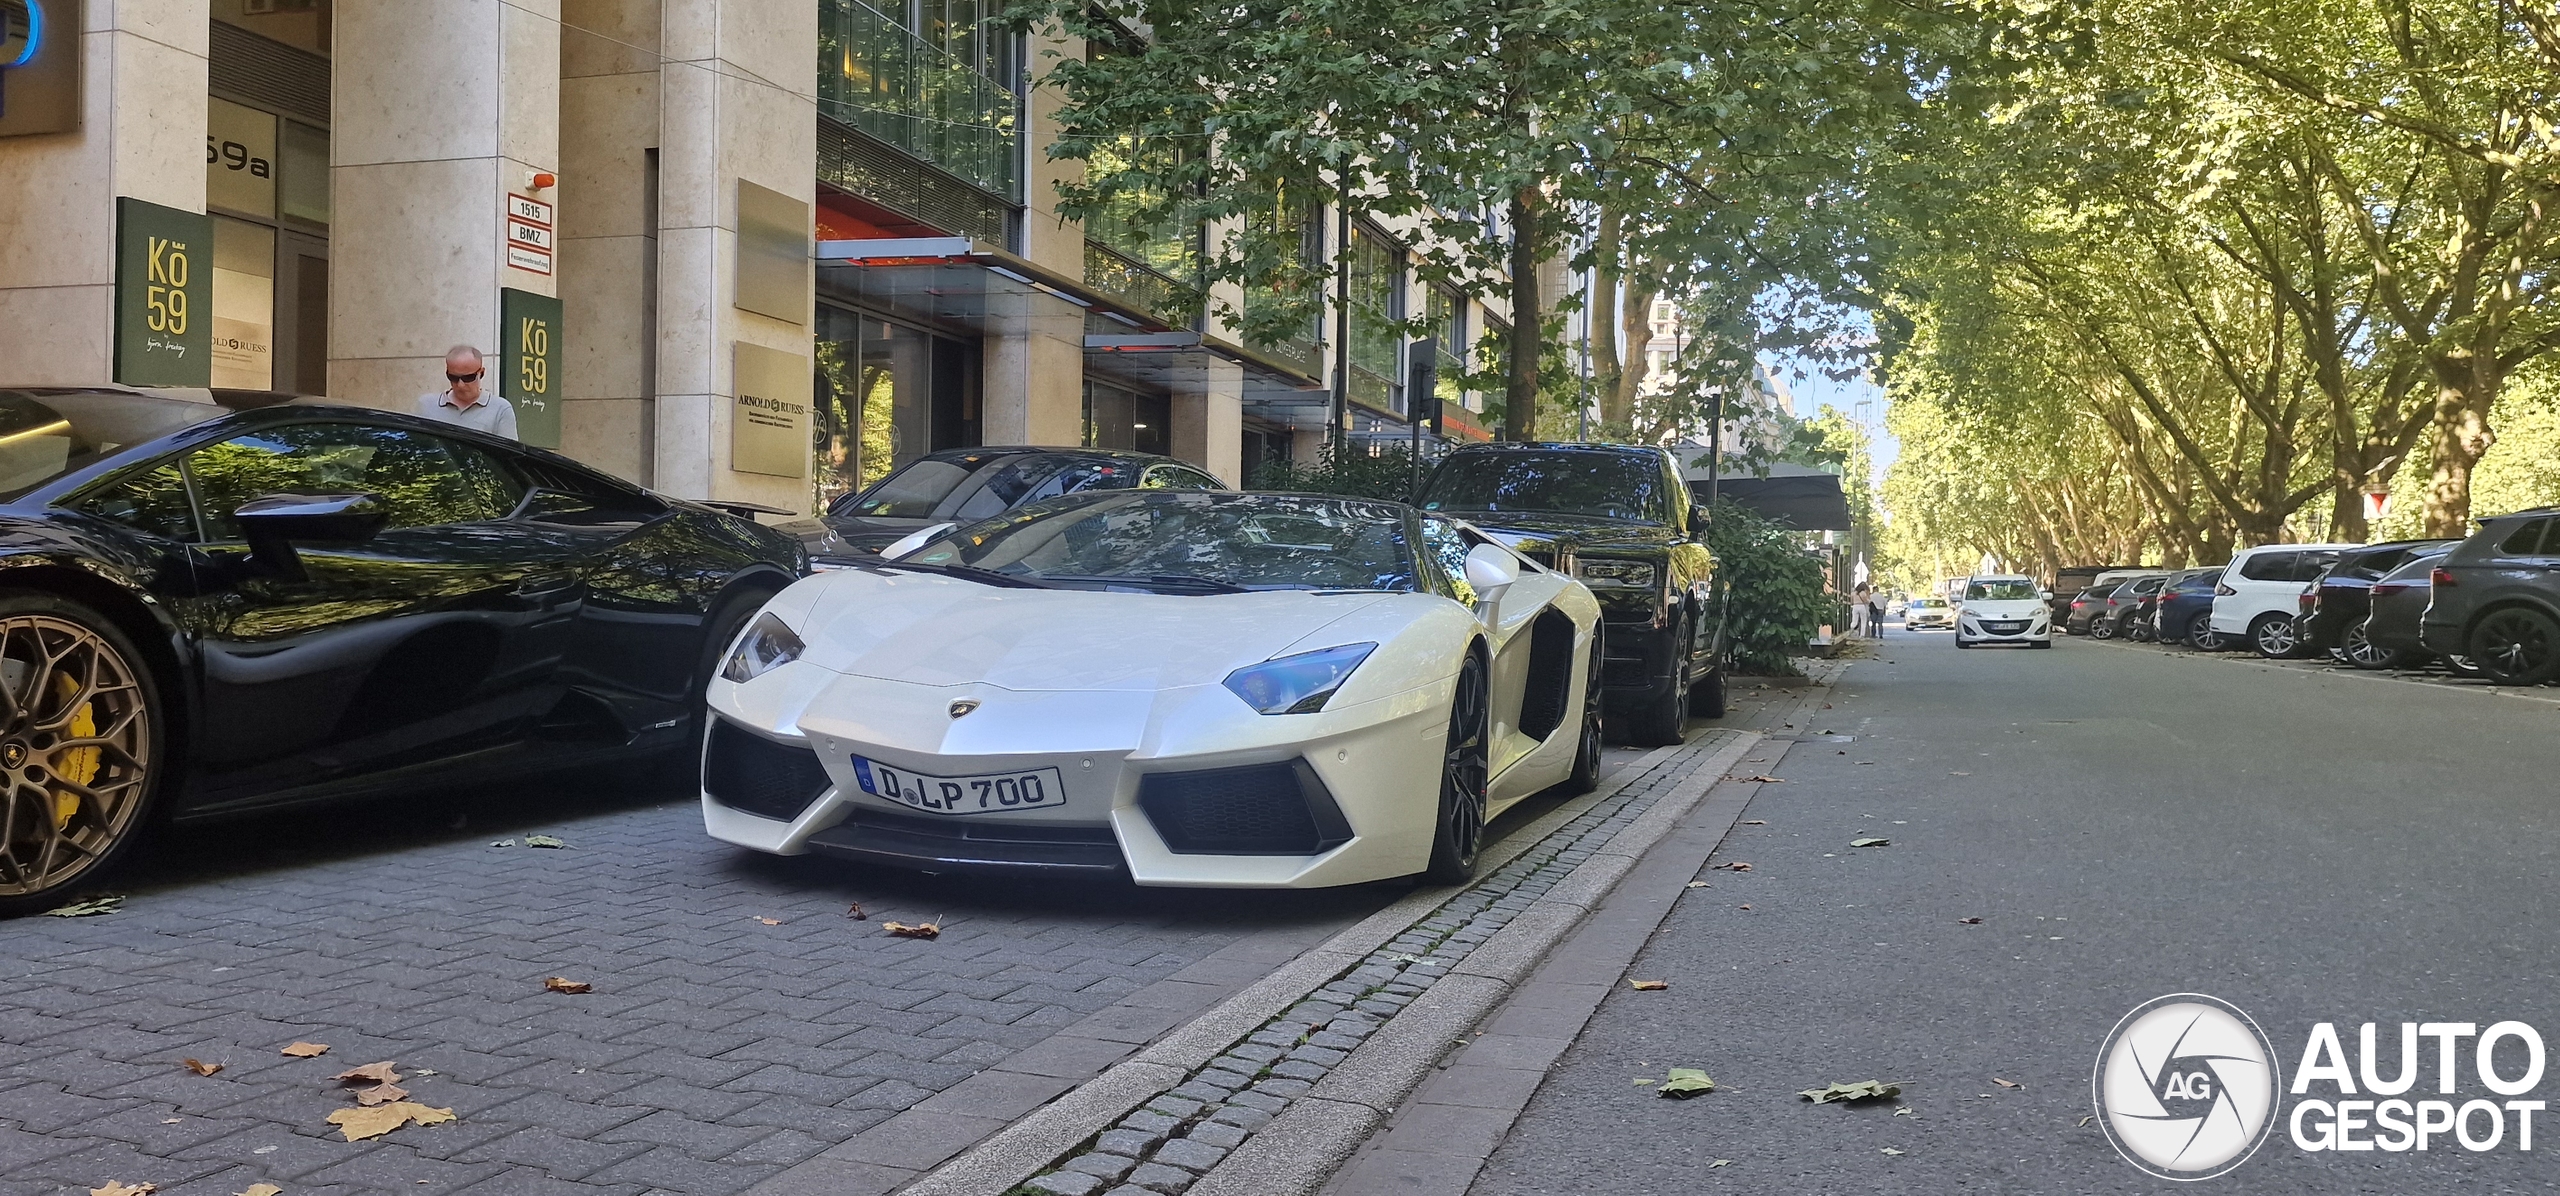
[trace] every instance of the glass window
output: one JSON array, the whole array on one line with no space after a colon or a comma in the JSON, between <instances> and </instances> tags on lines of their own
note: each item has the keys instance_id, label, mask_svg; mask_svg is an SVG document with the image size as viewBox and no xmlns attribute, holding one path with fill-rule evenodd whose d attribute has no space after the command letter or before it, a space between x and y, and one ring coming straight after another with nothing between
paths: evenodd
<instances>
[{"instance_id":1,"label":"glass window","mask_svg":"<svg viewBox=\"0 0 2560 1196\"><path fill-rule=\"evenodd\" d=\"M1024 455L990 468L987 478L947 517L964 521L974 521L1001 513L1028 499L1048 481L1063 471L1070 459L1043 455Z\"/></svg>"},{"instance_id":2,"label":"glass window","mask_svg":"<svg viewBox=\"0 0 2560 1196\"><path fill-rule=\"evenodd\" d=\"M2500 551L2510 555L2537 555L2541 550L2541 543L2546 528L2551 521L2547 519L2534 519L2524 521L2501 542Z\"/></svg>"},{"instance_id":3,"label":"glass window","mask_svg":"<svg viewBox=\"0 0 2560 1196\"><path fill-rule=\"evenodd\" d=\"M1381 410L1403 413L1399 323L1404 317L1404 263L1402 250L1374 231L1353 226L1349 272L1350 396Z\"/></svg>"},{"instance_id":4,"label":"glass window","mask_svg":"<svg viewBox=\"0 0 2560 1196\"><path fill-rule=\"evenodd\" d=\"M1083 389L1086 446L1162 455L1170 451L1170 396L1142 393L1088 379Z\"/></svg>"},{"instance_id":5,"label":"glass window","mask_svg":"<svg viewBox=\"0 0 2560 1196\"><path fill-rule=\"evenodd\" d=\"M1443 407L1464 407L1466 395L1459 381L1465 370L1463 354L1466 350L1465 303L1464 297L1445 287L1434 285L1426 293L1426 315L1430 322L1435 356L1435 393Z\"/></svg>"},{"instance_id":6,"label":"glass window","mask_svg":"<svg viewBox=\"0 0 2560 1196\"><path fill-rule=\"evenodd\" d=\"M1994 579L1969 582L1966 589L1965 602L2031 600L2037 597L2036 585L2031 581Z\"/></svg>"},{"instance_id":7,"label":"glass window","mask_svg":"<svg viewBox=\"0 0 2560 1196\"><path fill-rule=\"evenodd\" d=\"M987 458L974 456L962 458L930 458L909 463L857 497L841 504L841 509L830 508L830 514L911 518L930 518L945 500L961 487Z\"/></svg>"},{"instance_id":8,"label":"glass window","mask_svg":"<svg viewBox=\"0 0 2560 1196\"><path fill-rule=\"evenodd\" d=\"M2280 551L2259 553L2251 556L2240 568L2241 576L2246 579L2260 581L2294 581L2294 571L2300 556L2298 552Z\"/></svg>"},{"instance_id":9,"label":"glass window","mask_svg":"<svg viewBox=\"0 0 2560 1196\"><path fill-rule=\"evenodd\" d=\"M1452 455L1433 473L1424 493L1422 507L1432 510L1563 513L1664 524L1670 520L1667 480L1656 458L1635 452L1570 451L1566 452L1482 451Z\"/></svg>"},{"instance_id":10,"label":"glass window","mask_svg":"<svg viewBox=\"0 0 2560 1196\"><path fill-rule=\"evenodd\" d=\"M892 1L884 10L858 0L821 0L818 6L818 101L821 112L1009 200L1020 199L1016 82L1018 58L1013 37L992 0L918 0L919 11Z\"/></svg>"},{"instance_id":11,"label":"glass window","mask_svg":"<svg viewBox=\"0 0 2560 1196\"><path fill-rule=\"evenodd\" d=\"M1477 596L1466 578L1465 559L1472 546L1455 525L1443 519L1426 516L1422 521L1423 544L1429 559L1443 577L1454 597L1471 607L1477 605Z\"/></svg>"},{"instance_id":12,"label":"glass window","mask_svg":"<svg viewBox=\"0 0 2560 1196\"><path fill-rule=\"evenodd\" d=\"M217 542L241 539L232 511L250 500L274 494L375 494L385 502L388 528L423 527L501 518L513 506L499 507L469 479L444 439L394 428L352 423L313 423L262 430L194 450L185 459L201 502L206 538Z\"/></svg>"},{"instance_id":13,"label":"glass window","mask_svg":"<svg viewBox=\"0 0 2560 1196\"><path fill-rule=\"evenodd\" d=\"M975 375L967 366L975 346L823 304L818 307L813 384L814 409L813 476L818 506L829 509L881 480L895 468L935 451L975 445Z\"/></svg>"},{"instance_id":14,"label":"glass window","mask_svg":"<svg viewBox=\"0 0 2560 1196\"><path fill-rule=\"evenodd\" d=\"M279 150L278 208L283 216L322 225L330 222L330 141L328 132L286 120L282 127Z\"/></svg>"},{"instance_id":15,"label":"glass window","mask_svg":"<svg viewBox=\"0 0 2560 1196\"><path fill-rule=\"evenodd\" d=\"M192 542L198 539L194 513L182 472L174 461L168 461L93 493L79 503L79 509L148 533L183 542Z\"/></svg>"},{"instance_id":16,"label":"glass window","mask_svg":"<svg viewBox=\"0 0 2560 1196\"><path fill-rule=\"evenodd\" d=\"M954 565L1054 583L1190 592L1214 588L1414 591L1419 588L1401 506L1332 498L1132 489L1079 495L1024 506L996 520L969 525L902 560L922 565Z\"/></svg>"},{"instance_id":17,"label":"glass window","mask_svg":"<svg viewBox=\"0 0 2560 1196\"><path fill-rule=\"evenodd\" d=\"M2298 554L2293 580L2299 582L2310 582L2319 580L2338 559L2340 554L2335 551L2313 551Z\"/></svg>"}]
</instances>

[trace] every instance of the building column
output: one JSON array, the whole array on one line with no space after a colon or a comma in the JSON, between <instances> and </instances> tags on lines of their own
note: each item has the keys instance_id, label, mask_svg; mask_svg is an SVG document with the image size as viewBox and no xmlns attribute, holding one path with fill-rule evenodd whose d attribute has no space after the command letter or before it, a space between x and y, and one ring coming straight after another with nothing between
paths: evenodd
<instances>
[{"instance_id":1,"label":"building column","mask_svg":"<svg viewBox=\"0 0 2560 1196\"><path fill-rule=\"evenodd\" d=\"M1242 476L1242 366L1224 363L1207 371L1206 377L1177 385L1171 397L1172 455L1215 474L1231 486L1242 487L1246 481Z\"/></svg>"},{"instance_id":2,"label":"building column","mask_svg":"<svg viewBox=\"0 0 2560 1196\"><path fill-rule=\"evenodd\" d=\"M560 146L559 254L565 345L561 450L569 456L645 484L654 482L654 365L657 334L657 151L660 133L660 0L561 0L564 24L561 46L561 126L574 132Z\"/></svg>"},{"instance_id":3,"label":"building column","mask_svg":"<svg viewBox=\"0 0 2560 1196\"><path fill-rule=\"evenodd\" d=\"M797 512L810 509L808 406L812 329L805 301L796 321L737 307L741 182L799 202L804 273L815 190L816 6L727 0L664 0L661 31L657 385L654 474L658 488L678 495L761 502ZM736 470L735 440L741 409L735 372L743 344L752 359L759 349L800 358L797 420L802 433L798 476Z\"/></svg>"},{"instance_id":4,"label":"building column","mask_svg":"<svg viewBox=\"0 0 2560 1196\"><path fill-rule=\"evenodd\" d=\"M511 267L507 243L507 196L521 195L557 204L557 191L534 192L532 175L556 170L559 136L560 0L448 0L428 5L379 0L341 0L335 10L332 163L330 382L334 397L389 409L403 409L421 395L444 389L441 356L454 343L472 343L492 358L491 390L499 391L500 288L556 296L556 263L551 274Z\"/></svg>"},{"instance_id":5,"label":"building column","mask_svg":"<svg viewBox=\"0 0 2560 1196\"><path fill-rule=\"evenodd\" d=\"M208 10L203 0L92 0L84 6L49 0L46 12L81 11L83 25L63 32L78 39L80 124L76 131L0 136L0 367L10 384L81 385L110 381L113 375L117 208L114 197L129 197L197 214L205 210L204 134L208 123ZM201 268L210 271L212 259L207 245Z\"/></svg>"},{"instance_id":6,"label":"building column","mask_svg":"<svg viewBox=\"0 0 2560 1196\"><path fill-rule=\"evenodd\" d=\"M995 321L982 342L981 441L991 445L1080 446L1083 442L1084 309L1042 294L1024 298L1026 314Z\"/></svg>"}]
</instances>

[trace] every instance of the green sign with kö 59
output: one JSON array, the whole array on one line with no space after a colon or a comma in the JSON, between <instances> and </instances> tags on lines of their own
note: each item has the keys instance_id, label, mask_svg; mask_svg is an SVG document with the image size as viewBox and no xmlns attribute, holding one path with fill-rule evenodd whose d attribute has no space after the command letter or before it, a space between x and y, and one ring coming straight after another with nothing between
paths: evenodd
<instances>
[{"instance_id":1,"label":"green sign with k\u00f6 59","mask_svg":"<svg viewBox=\"0 0 2560 1196\"><path fill-rule=\"evenodd\" d=\"M117 281L115 293L115 380L128 385L206 387L211 382L211 333L212 227L210 217L119 196Z\"/></svg>"},{"instance_id":2,"label":"green sign with k\u00f6 59","mask_svg":"<svg viewBox=\"0 0 2560 1196\"><path fill-rule=\"evenodd\" d=\"M561 439L560 378L562 300L512 288L501 288L502 337L499 391L515 410L519 438L524 444L557 449Z\"/></svg>"}]
</instances>

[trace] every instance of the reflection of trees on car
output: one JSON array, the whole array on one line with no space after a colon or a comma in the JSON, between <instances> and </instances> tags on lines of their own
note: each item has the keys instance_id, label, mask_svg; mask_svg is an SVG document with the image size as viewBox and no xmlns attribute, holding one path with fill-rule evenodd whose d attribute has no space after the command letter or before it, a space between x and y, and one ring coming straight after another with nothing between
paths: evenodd
<instances>
[{"instance_id":1,"label":"reflection of trees on car","mask_svg":"<svg viewBox=\"0 0 2560 1196\"><path fill-rule=\"evenodd\" d=\"M1548 512L1657 523L1669 522L1663 476L1655 462L1635 455L1576 453L1564 469L1555 458L1529 454L1487 453L1451 458L1434 474L1422 503L1425 508L1496 512Z\"/></svg>"},{"instance_id":2,"label":"reflection of trees on car","mask_svg":"<svg viewBox=\"0 0 2560 1196\"><path fill-rule=\"evenodd\" d=\"M1411 589L1416 574L1402 518L1394 509L1361 502L1259 496L1249 505L1206 492L1128 491L1095 499L1074 497L1027 505L999 519L972 525L909 559L921 564L957 564L1035 577L1129 577L1175 575L1256 587L1335 589Z\"/></svg>"}]
</instances>

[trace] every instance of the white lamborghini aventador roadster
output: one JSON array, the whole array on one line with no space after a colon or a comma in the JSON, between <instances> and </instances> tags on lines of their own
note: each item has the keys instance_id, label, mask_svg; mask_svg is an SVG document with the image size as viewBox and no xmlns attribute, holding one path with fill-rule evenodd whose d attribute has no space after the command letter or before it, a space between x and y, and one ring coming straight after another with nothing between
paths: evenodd
<instances>
[{"instance_id":1,"label":"white lamborghini aventador roadster","mask_svg":"<svg viewBox=\"0 0 2560 1196\"><path fill-rule=\"evenodd\" d=\"M803 579L772 598L738 638L711 684L701 795L709 834L765 853L827 855L933 871L1123 875L1145 886L1320 887L1421 873L1447 883L1472 874L1485 822L1512 802L1559 784L1589 790L1600 752L1598 605L1583 584L1525 559L1464 524L1397 504L1316 496L1113 490L1035 503L968 527L930 530L890 556Z\"/></svg>"}]
</instances>

